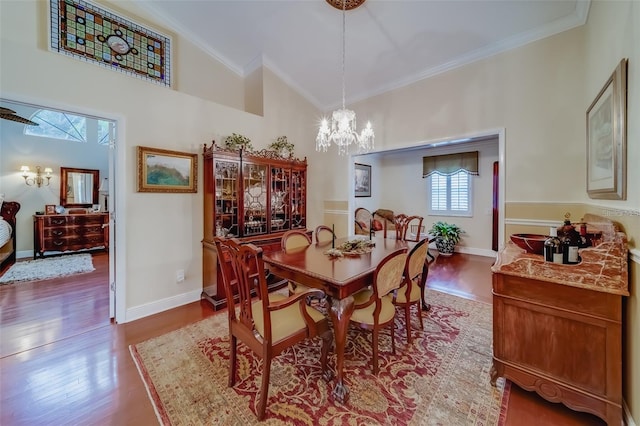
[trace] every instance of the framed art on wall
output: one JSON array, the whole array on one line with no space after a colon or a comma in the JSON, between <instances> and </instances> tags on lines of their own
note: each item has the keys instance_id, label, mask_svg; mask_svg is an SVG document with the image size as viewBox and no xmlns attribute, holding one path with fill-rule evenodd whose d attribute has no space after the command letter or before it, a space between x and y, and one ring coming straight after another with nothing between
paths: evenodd
<instances>
[{"instance_id":1,"label":"framed art on wall","mask_svg":"<svg viewBox=\"0 0 640 426\"><path fill-rule=\"evenodd\" d=\"M197 154L193 154L154 148L138 146L137 152L138 185L137 192L197 193Z\"/></svg>"},{"instance_id":2,"label":"framed art on wall","mask_svg":"<svg viewBox=\"0 0 640 426\"><path fill-rule=\"evenodd\" d=\"M355 197L371 197L371 166L362 164L355 163Z\"/></svg>"},{"instance_id":3,"label":"framed art on wall","mask_svg":"<svg viewBox=\"0 0 640 426\"><path fill-rule=\"evenodd\" d=\"M626 199L626 118L627 84L627 58L621 60L615 70L588 109L586 115L587 129L587 192L589 197L595 199L615 199L622 200Z\"/></svg>"}]
</instances>

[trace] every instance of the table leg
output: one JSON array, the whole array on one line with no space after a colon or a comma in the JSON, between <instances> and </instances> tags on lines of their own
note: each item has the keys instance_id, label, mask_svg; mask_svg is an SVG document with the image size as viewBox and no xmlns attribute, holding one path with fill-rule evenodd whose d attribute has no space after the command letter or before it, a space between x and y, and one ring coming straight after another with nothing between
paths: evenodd
<instances>
[{"instance_id":1,"label":"table leg","mask_svg":"<svg viewBox=\"0 0 640 426\"><path fill-rule=\"evenodd\" d=\"M348 401L349 395L349 390L344 381L344 355L349 325L349 321L354 309L354 300L351 295L343 299L331 298L331 307L329 312L334 328L337 360L336 364L337 382L333 390L333 395L337 401L344 404Z\"/></svg>"}]
</instances>

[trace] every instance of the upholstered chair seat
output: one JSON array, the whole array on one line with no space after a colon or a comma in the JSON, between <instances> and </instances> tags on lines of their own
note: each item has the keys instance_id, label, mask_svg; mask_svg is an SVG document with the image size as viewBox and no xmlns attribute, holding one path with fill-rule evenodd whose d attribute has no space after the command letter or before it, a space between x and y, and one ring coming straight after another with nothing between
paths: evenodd
<instances>
[{"instance_id":1,"label":"upholstered chair seat","mask_svg":"<svg viewBox=\"0 0 640 426\"><path fill-rule=\"evenodd\" d=\"M300 311L299 304L295 303L287 307L271 312L271 324L272 342L277 343L290 336L301 332L308 327ZM262 301L257 301L252 304L252 308L254 317L254 325L257 332L264 338L265 334L263 317L264 318ZM316 309L306 306L307 312L312 319L316 324L327 320L321 312ZM269 294L269 304L287 299L286 295L276 294Z\"/></svg>"}]
</instances>

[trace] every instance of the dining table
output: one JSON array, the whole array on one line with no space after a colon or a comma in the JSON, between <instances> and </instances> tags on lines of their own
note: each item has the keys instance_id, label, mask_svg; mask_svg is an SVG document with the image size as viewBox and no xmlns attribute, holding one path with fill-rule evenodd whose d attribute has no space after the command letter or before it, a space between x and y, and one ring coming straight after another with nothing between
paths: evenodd
<instances>
[{"instance_id":1,"label":"dining table","mask_svg":"<svg viewBox=\"0 0 640 426\"><path fill-rule=\"evenodd\" d=\"M354 294L362 289L372 285L374 272L379 263L388 255L399 250L409 250L418 243L379 237L360 236L340 238L323 243L318 243L296 249L271 251L262 256L271 273L283 278L311 287L323 290L326 294L329 308L328 313L333 323L336 355L336 375L337 381L332 392L335 399L343 404L347 402L349 397L349 389L345 383L344 366L345 349L350 318L354 310ZM359 254L348 254L341 257L330 256L327 251L334 247L339 247L342 243L355 239L371 239L374 244L370 252Z\"/></svg>"}]
</instances>

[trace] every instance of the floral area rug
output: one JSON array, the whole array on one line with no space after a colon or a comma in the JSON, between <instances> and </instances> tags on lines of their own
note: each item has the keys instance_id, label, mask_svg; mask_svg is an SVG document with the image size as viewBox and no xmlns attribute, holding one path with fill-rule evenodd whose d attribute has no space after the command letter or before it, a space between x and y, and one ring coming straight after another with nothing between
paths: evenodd
<instances>
[{"instance_id":1,"label":"floral area rug","mask_svg":"<svg viewBox=\"0 0 640 426\"><path fill-rule=\"evenodd\" d=\"M56 257L44 258L26 261L20 261L11 266L0 278L0 284L11 284L26 281L35 281L93 271L95 269L92 262L91 254L85 253L84 254L68 255Z\"/></svg>"},{"instance_id":2,"label":"floral area rug","mask_svg":"<svg viewBox=\"0 0 640 426\"><path fill-rule=\"evenodd\" d=\"M415 311L412 326L415 340L407 346L403 315L398 311L396 322L396 355L391 354L391 340L388 331L383 330L380 340L380 373L375 377L370 370L371 333L350 327L346 352L345 375L351 397L345 406L333 400L331 393L336 379L328 383L322 379L319 363L321 340L314 339L286 351L273 360L265 424L328 425L497 425L504 424L509 388L501 377L495 387L491 386L489 372L492 361L492 305L429 290L427 296L432 308L423 314L425 330L421 331ZM227 386L229 343L226 311L178 330L130 347L131 353L142 377L161 425L259 425L255 413L263 363L242 344L238 347L238 378L233 389ZM335 354L329 364L335 367Z\"/></svg>"}]
</instances>

